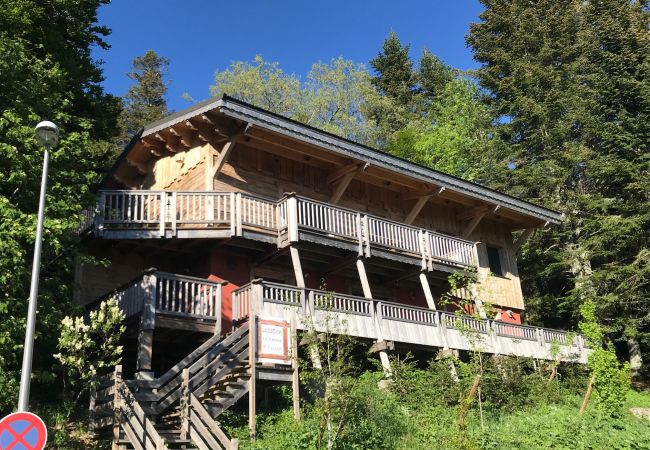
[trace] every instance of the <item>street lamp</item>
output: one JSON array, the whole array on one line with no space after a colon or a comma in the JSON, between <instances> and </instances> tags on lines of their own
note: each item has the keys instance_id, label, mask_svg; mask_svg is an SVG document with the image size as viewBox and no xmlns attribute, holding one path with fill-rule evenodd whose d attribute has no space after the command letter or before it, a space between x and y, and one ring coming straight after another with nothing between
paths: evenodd
<instances>
[{"instance_id":1,"label":"street lamp","mask_svg":"<svg viewBox=\"0 0 650 450\"><path fill-rule=\"evenodd\" d=\"M42 121L35 127L35 136L38 143L45 148L39 203L31 282L27 321L22 365L18 407L18 412L27 411L29 399L35 325L40 266L43 223L49 159L49 151L59 143L59 128L51 121Z\"/></svg>"}]
</instances>

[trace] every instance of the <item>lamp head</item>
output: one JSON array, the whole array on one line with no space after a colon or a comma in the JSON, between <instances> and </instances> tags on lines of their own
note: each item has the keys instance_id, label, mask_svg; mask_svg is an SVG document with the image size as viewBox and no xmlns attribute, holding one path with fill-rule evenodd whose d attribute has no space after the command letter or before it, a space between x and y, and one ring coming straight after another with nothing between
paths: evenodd
<instances>
[{"instance_id":1,"label":"lamp head","mask_svg":"<svg viewBox=\"0 0 650 450\"><path fill-rule=\"evenodd\" d=\"M42 121L36 126L35 130L35 134L37 142L42 146L49 150L57 145L59 141L59 131L57 126L53 122L49 121Z\"/></svg>"}]
</instances>

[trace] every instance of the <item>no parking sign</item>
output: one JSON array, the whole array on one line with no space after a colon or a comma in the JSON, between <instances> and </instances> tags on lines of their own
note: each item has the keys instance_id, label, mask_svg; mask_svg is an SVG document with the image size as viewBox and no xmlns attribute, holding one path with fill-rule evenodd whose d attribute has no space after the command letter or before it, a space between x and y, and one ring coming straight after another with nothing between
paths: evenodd
<instances>
[{"instance_id":1,"label":"no parking sign","mask_svg":"<svg viewBox=\"0 0 650 450\"><path fill-rule=\"evenodd\" d=\"M0 450L43 450L47 440L47 430L43 421L37 415L27 412L17 412L7 416L0 421Z\"/></svg>"}]
</instances>

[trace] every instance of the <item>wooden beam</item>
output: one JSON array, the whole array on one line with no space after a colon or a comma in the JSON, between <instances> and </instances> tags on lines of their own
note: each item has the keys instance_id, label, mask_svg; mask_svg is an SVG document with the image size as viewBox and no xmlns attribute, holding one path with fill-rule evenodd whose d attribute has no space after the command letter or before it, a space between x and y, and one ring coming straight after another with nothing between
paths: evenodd
<instances>
[{"instance_id":1,"label":"wooden beam","mask_svg":"<svg viewBox=\"0 0 650 450\"><path fill-rule=\"evenodd\" d=\"M363 163L355 162L341 167L333 172L328 176L326 180L328 184L331 184L342 178L344 176L350 173L355 172L359 169L359 166Z\"/></svg>"},{"instance_id":2,"label":"wooden beam","mask_svg":"<svg viewBox=\"0 0 650 450\"><path fill-rule=\"evenodd\" d=\"M513 244L512 249L513 254L517 253L518 251L521 247L529 238L531 236L535 229L531 228L527 228L523 232L517 239Z\"/></svg>"},{"instance_id":3,"label":"wooden beam","mask_svg":"<svg viewBox=\"0 0 650 450\"><path fill-rule=\"evenodd\" d=\"M336 186L336 187L329 200L329 203L336 205L340 200L345 191L354 177L355 172L350 172L343 176Z\"/></svg>"},{"instance_id":4,"label":"wooden beam","mask_svg":"<svg viewBox=\"0 0 650 450\"><path fill-rule=\"evenodd\" d=\"M338 177L338 175L335 171L336 178L332 178L335 180L338 180L336 187L328 203L334 204L338 204L342 196L352 180L357 173L364 171L369 167L369 163L364 163L362 164L356 164L351 170L349 166L344 167L345 172L342 176Z\"/></svg>"},{"instance_id":5,"label":"wooden beam","mask_svg":"<svg viewBox=\"0 0 650 450\"><path fill-rule=\"evenodd\" d=\"M484 205L464 210L456 215L456 220L463 221L473 219L478 216L482 216L486 214L491 208L487 206Z\"/></svg>"},{"instance_id":6,"label":"wooden beam","mask_svg":"<svg viewBox=\"0 0 650 450\"><path fill-rule=\"evenodd\" d=\"M249 122L239 132L230 136L228 141L224 145L221 150L217 159L212 168L211 178L213 179L216 178L221 171L238 140L248 133L251 130L252 126Z\"/></svg>"},{"instance_id":7,"label":"wooden beam","mask_svg":"<svg viewBox=\"0 0 650 450\"><path fill-rule=\"evenodd\" d=\"M395 350L395 345L394 341L380 341L373 343L368 351L370 353L393 351Z\"/></svg>"},{"instance_id":8,"label":"wooden beam","mask_svg":"<svg viewBox=\"0 0 650 450\"><path fill-rule=\"evenodd\" d=\"M265 254L260 258L252 263L252 267L258 267L273 261L277 258L286 254L290 250L288 246L280 249L274 249L270 251Z\"/></svg>"},{"instance_id":9,"label":"wooden beam","mask_svg":"<svg viewBox=\"0 0 650 450\"><path fill-rule=\"evenodd\" d=\"M436 308L435 302L431 291L428 279L425 273L421 272L419 276L422 287L424 292L428 307L433 310L437 309Z\"/></svg>"},{"instance_id":10,"label":"wooden beam","mask_svg":"<svg viewBox=\"0 0 650 450\"><path fill-rule=\"evenodd\" d=\"M419 198L418 199L413 206L404 221L407 224L412 224L415 219L421 211L426 203L428 202L431 197L430 195L426 195Z\"/></svg>"},{"instance_id":11,"label":"wooden beam","mask_svg":"<svg viewBox=\"0 0 650 450\"><path fill-rule=\"evenodd\" d=\"M135 168L141 175L146 175L148 172L144 166L140 163L134 161L128 157L126 157L125 160L127 164L131 167Z\"/></svg>"},{"instance_id":12,"label":"wooden beam","mask_svg":"<svg viewBox=\"0 0 650 450\"><path fill-rule=\"evenodd\" d=\"M214 180L218 175L227 161L231 152L236 144L236 138L232 138L225 143L220 152L216 162L212 166L210 177L211 180Z\"/></svg>"},{"instance_id":13,"label":"wooden beam","mask_svg":"<svg viewBox=\"0 0 650 450\"><path fill-rule=\"evenodd\" d=\"M296 278L296 285L300 288L305 288L304 274L303 273L298 250L293 244L290 248L290 253L293 265L295 278Z\"/></svg>"},{"instance_id":14,"label":"wooden beam","mask_svg":"<svg viewBox=\"0 0 650 450\"><path fill-rule=\"evenodd\" d=\"M463 239L467 239L475 229L478 225L487 212L488 211L484 211L480 213L474 216L474 217L466 227L461 236Z\"/></svg>"},{"instance_id":15,"label":"wooden beam","mask_svg":"<svg viewBox=\"0 0 650 450\"><path fill-rule=\"evenodd\" d=\"M441 195L446 189L445 187L434 187L430 188L417 192L412 192L404 195L402 200L411 200L418 199L424 196L428 196L428 197Z\"/></svg>"},{"instance_id":16,"label":"wooden beam","mask_svg":"<svg viewBox=\"0 0 650 450\"><path fill-rule=\"evenodd\" d=\"M355 263L358 256L357 254L350 254L352 255L347 255L337 259L333 261L322 271L321 270L321 275L324 276L337 272Z\"/></svg>"}]
</instances>

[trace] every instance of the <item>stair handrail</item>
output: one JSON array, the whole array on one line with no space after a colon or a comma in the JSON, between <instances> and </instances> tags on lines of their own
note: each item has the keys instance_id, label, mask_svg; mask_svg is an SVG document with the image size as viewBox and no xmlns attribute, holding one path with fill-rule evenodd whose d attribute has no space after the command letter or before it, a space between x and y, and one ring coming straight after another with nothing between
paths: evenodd
<instances>
[{"instance_id":1,"label":"stair handrail","mask_svg":"<svg viewBox=\"0 0 650 450\"><path fill-rule=\"evenodd\" d=\"M189 395L189 436L193 443L197 443L201 442L205 447L212 449L238 450L239 446L237 438L229 438L221 428L218 422L213 419L196 396L190 392Z\"/></svg>"},{"instance_id":2,"label":"stair handrail","mask_svg":"<svg viewBox=\"0 0 650 450\"><path fill-rule=\"evenodd\" d=\"M168 448L163 437L158 432L153 423L147 416L143 408L138 402L133 394L127 384L123 382L121 375L122 368L119 364L115 370L114 418L113 425L113 437L114 441L119 440L120 436L120 429L123 431L130 442L136 450L165 450Z\"/></svg>"},{"instance_id":3,"label":"stair handrail","mask_svg":"<svg viewBox=\"0 0 650 450\"><path fill-rule=\"evenodd\" d=\"M233 368L243 363L247 352L248 339L241 339L248 331L247 323L221 341L215 336L204 343L183 359L163 375L155 380L138 380L126 382L137 390L136 395L138 399L152 403L150 410L157 415L163 412L181 398L182 374L183 369L189 369L192 379L196 385L196 391L199 396L230 373ZM235 349L236 354L232 354L232 358L222 369L215 373L211 373L224 358L220 357L227 348L239 339Z\"/></svg>"}]
</instances>

